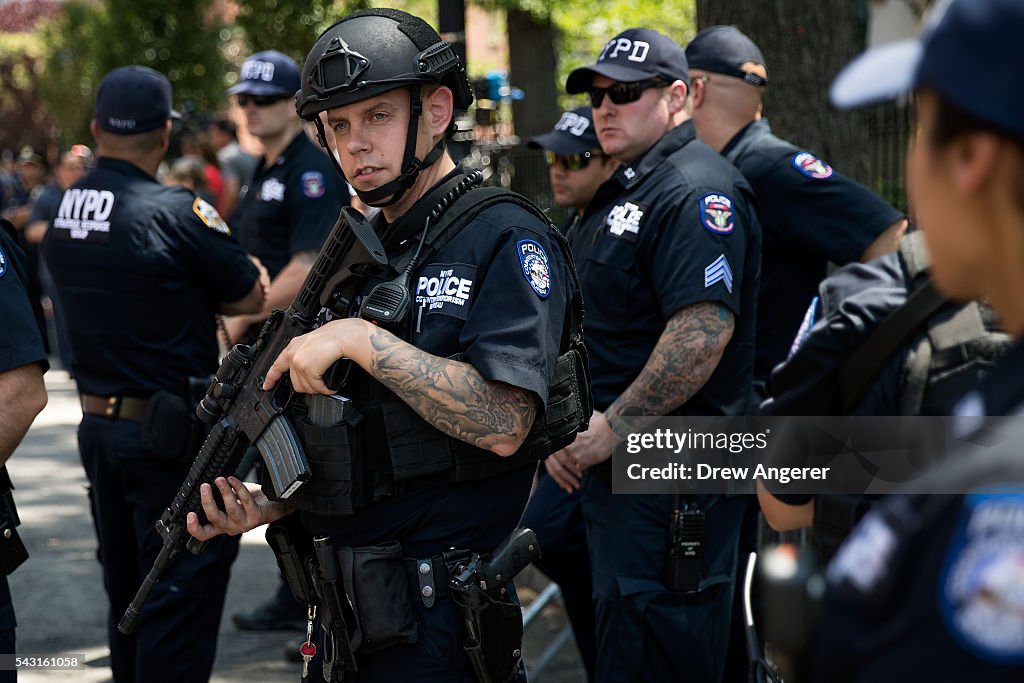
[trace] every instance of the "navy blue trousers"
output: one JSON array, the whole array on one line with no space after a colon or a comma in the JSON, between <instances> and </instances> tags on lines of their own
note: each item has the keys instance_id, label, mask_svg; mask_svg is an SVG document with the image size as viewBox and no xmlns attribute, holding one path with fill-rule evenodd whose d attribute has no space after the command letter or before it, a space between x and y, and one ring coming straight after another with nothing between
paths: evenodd
<instances>
[{"instance_id":1,"label":"navy blue trousers","mask_svg":"<svg viewBox=\"0 0 1024 683\"><path fill-rule=\"evenodd\" d=\"M586 533L581 504L581 492L567 493L561 489L542 466L535 488L519 525L532 529L536 533L543 556L535 564L541 571L559 586L580 654L590 682L594 681L596 656L595 622L590 563L586 542Z\"/></svg>"},{"instance_id":2,"label":"navy blue trousers","mask_svg":"<svg viewBox=\"0 0 1024 683\"><path fill-rule=\"evenodd\" d=\"M113 676L116 682L138 681L199 682L209 679L215 654L217 633L232 563L237 554L239 539L222 536L208 543L206 551L197 556L185 551L172 563L150 595L133 636L123 636L116 627L163 544L153 525L172 500L187 474L191 462L175 462L144 455L140 443L140 423L85 414L78 431L80 454L90 484L89 498L98 539L104 584L110 603L108 626Z\"/></svg>"},{"instance_id":3,"label":"navy blue trousers","mask_svg":"<svg viewBox=\"0 0 1024 683\"><path fill-rule=\"evenodd\" d=\"M737 565L737 548L747 497L695 496L689 498L705 512L706 518L699 590L689 592L671 591L665 584L670 517L676 501L673 495L612 495L610 481L589 472L583 483L583 511L592 566L597 628L597 682L651 681L656 682L719 683L724 673L729 639L732 601Z\"/></svg>"}]
</instances>

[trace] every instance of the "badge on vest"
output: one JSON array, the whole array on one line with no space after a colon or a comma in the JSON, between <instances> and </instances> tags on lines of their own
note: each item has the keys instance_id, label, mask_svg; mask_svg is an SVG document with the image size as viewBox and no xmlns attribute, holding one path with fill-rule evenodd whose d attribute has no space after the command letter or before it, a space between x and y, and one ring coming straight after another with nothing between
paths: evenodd
<instances>
[{"instance_id":1,"label":"badge on vest","mask_svg":"<svg viewBox=\"0 0 1024 683\"><path fill-rule=\"evenodd\" d=\"M792 157L791 164L797 171L806 176L813 179L826 179L833 175L833 170L827 163L808 152L799 152Z\"/></svg>"},{"instance_id":2,"label":"badge on vest","mask_svg":"<svg viewBox=\"0 0 1024 683\"><path fill-rule=\"evenodd\" d=\"M787 360L793 356L806 340L816 321L820 298L816 295L812 300L810 305L807 309L789 350Z\"/></svg>"},{"instance_id":3,"label":"badge on vest","mask_svg":"<svg viewBox=\"0 0 1024 683\"><path fill-rule=\"evenodd\" d=\"M733 208L733 200L727 195L720 193L708 193L701 196L699 202L699 212L702 225L711 232L720 235L727 235L733 232L735 227L735 220Z\"/></svg>"},{"instance_id":4,"label":"badge on vest","mask_svg":"<svg viewBox=\"0 0 1024 683\"><path fill-rule=\"evenodd\" d=\"M704 269L704 285L706 289L717 283L722 282L725 286L730 295L733 290L733 273L729 264L724 254L722 254Z\"/></svg>"},{"instance_id":5,"label":"badge on vest","mask_svg":"<svg viewBox=\"0 0 1024 683\"><path fill-rule=\"evenodd\" d=\"M0 246L0 277L3 277L6 273L8 269L8 259L5 253Z\"/></svg>"},{"instance_id":6,"label":"badge on vest","mask_svg":"<svg viewBox=\"0 0 1024 683\"><path fill-rule=\"evenodd\" d=\"M610 235L626 239L633 242L637 241L640 225L646 211L646 206L628 202L614 206L610 211L606 219L607 230Z\"/></svg>"},{"instance_id":7,"label":"badge on vest","mask_svg":"<svg viewBox=\"0 0 1024 683\"><path fill-rule=\"evenodd\" d=\"M260 188L259 200L264 201L273 201L282 202L285 197L285 185L275 178L270 178L263 182Z\"/></svg>"},{"instance_id":8,"label":"badge on vest","mask_svg":"<svg viewBox=\"0 0 1024 683\"><path fill-rule=\"evenodd\" d=\"M325 184L323 174L318 171L310 171L302 174L301 179L304 196L311 198L318 198L324 195L325 191Z\"/></svg>"},{"instance_id":9,"label":"badge on vest","mask_svg":"<svg viewBox=\"0 0 1024 683\"><path fill-rule=\"evenodd\" d=\"M202 199L197 197L193 203L193 211L207 227L217 232L230 236L230 229L217 210L210 204Z\"/></svg>"},{"instance_id":10,"label":"badge on vest","mask_svg":"<svg viewBox=\"0 0 1024 683\"><path fill-rule=\"evenodd\" d=\"M548 256L540 244L532 240L519 240L517 244L517 252L521 265L523 274L532 289L541 299L545 299L549 296L551 289L551 274Z\"/></svg>"},{"instance_id":11,"label":"badge on vest","mask_svg":"<svg viewBox=\"0 0 1024 683\"><path fill-rule=\"evenodd\" d=\"M423 268L417 281L415 293L416 304L425 309L426 314L438 313L466 320L476 274L476 267L464 264L430 264Z\"/></svg>"},{"instance_id":12,"label":"badge on vest","mask_svg":"<svg viewBox=\"0 0 1024 683\"><path fill-rule=\"evenodd\" d=\"M979 657L999 664L1016 665L1024 664L1024 488L1015 485L1011 492L966 494L954 536L947 552L940 581L939 608L947 629L967 649Z\"/></svg>"},{"instance_id":13,"label":"badge on vest","mask_svg":"<svg viewBox=\"0 0 1024 683\"><path fill-rule=\"evenodd\" d=\"M52 239L81 241L104 244L109 242L111 224L109 220L115 204L115 196L112 191L89 188L74 188L66 190L62 197L57 216L53 221Z\"/></svg>"}]
</instances>

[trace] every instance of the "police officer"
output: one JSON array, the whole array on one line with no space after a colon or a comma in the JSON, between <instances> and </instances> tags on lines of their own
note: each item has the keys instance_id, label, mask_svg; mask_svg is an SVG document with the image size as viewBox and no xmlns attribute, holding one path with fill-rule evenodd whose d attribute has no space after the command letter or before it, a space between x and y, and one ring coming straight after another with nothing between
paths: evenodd
<instances>
[{"instance_id":1,"label":"police officer","mask_svg":"<svg viewBox=\"0 0 1024 683\"><path fill-rule=\"evenodd\" d=\"M356 652L344 680L473 680L479 656L466 650L468 612L457 611L446 576L462 571L445 559L469 552L491 552L515 526L525 505L539 455L520 448L545 404L574 287L567 249L561 249L557 231L510 193L499 195L497 203L473 204L480 194L447 153L445 139L452 131L453 110L467 108L473 98L460 59L424 20L394 9L370 9L349 15L323 32L305 62L298 114L318 125L322 145L333 135L339 167L364 203L381 209L372 226L390 260L407 258L407 279L374 271L362 282L355 267L356 292L341 298L353 303L335 319L292 341L266 376L268 389L287 378L308 403L338 390L359 417L356 425L336 421L328 431L310 432L308 420L294 419L313 469L313 478L294 497L305 532L316 536L322 568L325 554L354 569L349 585L373 582L349 623L363 624L384 610L392 616L370 642L332 617L323 623L330 642L351 641ZM283 518L295 509L232 477L215 481L225 499L225 512L216 509L209 484L202 487L203 504L210 523L203 526L190 514L187 528L198 539L242 531ZM507 634L522 623L510 593L494 601L502 616L473 631L490 658L518 656L521 645ZM398 323L371 324L369 301L380 277L394 289L409 286L414 308ZM437 244L425 237L433 224L458 219L464 229ZM331 591L320 582L320 605L331 603ZM336 678L339 672L325 659L325 673ZM340 367L349 367L347 381L338 380ZM519 661L499 679L514 677Z\"/></svg>"},{"instance_id":2,"label":"police officer","mask_svg":"<svg viewBox=\"0 0 1024 683\"><path fill-rule=\"evenodd\" d=\"M153 526L190 469L189 440L202 436L192 429L186 392L189 377L209 377L217 368L215 313L249 313L262 310L267 274L244 253L215 209L186 189L163 186L153 177L167 149L173 115L171 84L164 75L143 66L124 66L109 72L99 84L91 128L97 143L97 169L65 192L44 242L44 252L62 303L74 353L72 371L78 383L83 413L78 433L81 456L90 484L90 502L99 541L99 556L110 604L109 624L112 672L116 681L205 680L210 674L216 647L211 636L218 628L231 563L237 553L237 539L218 540L201 555L181 558L155 588L134 638L118 633L117 623L163 544Z\"/></svg>"},{"instance_id":3,"label":"police officer","mask_svg":"<svg viewBox=\"0 0 1024 683\"><path fill-rule=\"evenodd\" d=\"M591 363L596 411L587 430L566 451L581 469L589 470L584 482L583 501L597 610L598 680L719 680L724 666L739 526L747 501L708 495L681 502L671 495L613 496L610 483L612 449L629 432L626 417L648 415L742 415L748 410L753 366L753 320L761 231L752 207L753 193L738 171L697 138L687 108L690 82L684 50L668 37L649 29L630 29L610 40L593 65L574 70L567 80L568 93L588 93L601 148L621 164L611 179L602 185L570 237L587 304L586 337ZM671 512L681 505L704 515L706 544L697 581L680 586L666 579Z\"/></svg>"},{"instance_id":4,"label":"police officer","mask_svg":"<svg viewBox=\"0 0 1024 683\"><path fill-rule=\"evenodd\" d=\"M1024 177L1024 124L1018 115L1024 103L1020 89L1010 87L1020 69L1019 37L1024 28L1024 6L1013 0L956 0L938 7L920 40L894 44L865 55L839 75L832 88L832 100L842 107L890 98L913 87L917 103L917 132L908 157L908 189L929 248L936 287L944 294L958 299L987 298L1016 344L957 411L961 415L1020 416L1024 407L1024 348L1020 344L1024 329L1024 215L1018 190ZM1024 677L1024 621L1019 610L1024 507L1019 466L1019 439L1007 448L992 449L1019 469L985 481L986 459L949 458L930 490L962 493L948 496L911 495L894 497L865 517L839 552L829 570L820 647L819 680L837 681L1012 681Z\"/></svg>"},{"instance_id":5,"label":"police officer","mask_svg":"<svg viewBox=\"0 0 1024 683\"><path fill-rule=\"evenodd\" d=\"M48 369L47 358L39 331L27 297L27 270L23 254L17 245L15 227L3 219L0 223L0 316L4 321L4 331L0 336L0 358L4 359L0 367L0 405L4 405L4 419L0 431L0 466L4 465L18 445L36 416L46 404L47 397L42 374ZM15 615L8 582L5 573L0 578L0 653L11 655L15 654ZM16 672L11 666L0 674L0 680L6 683L16 681Z\"/></svg>"},{"instance_id":6,"label":"police officer","mask_svg":"<svg viewBox=\"0 0 1024 683\"><path fill-rule=\"evenodd\" d=\"M229 223L244 248L263 262L271 276L271 287L266 306L260 314L227 319L227 329L232 341L251 339L272 309L286 309L298 292L318 251L334 223L340 206L348 201L343 181L333 172L328 157L309 140L294 108L294 96L300 85L298 66L292 59L277 51L265 51L254 54L243 63L239 76L239 83L228 90L245 114L249 132L263 144L263 151L254 176L242 192L242 196Z\"/></svg>"},{"instance_id":7,"label":"police officer","mask_svg":"<svg viewBox=\"0 0 1024 683\"><path fill-rule=\"evenodd\" d=\"M754 188L758 201L758 212L764 233L761 280L757 306L755 380L763 385L775 365L785 359L806 307L826 273L828 261L841 265L859 260L865 261L894 250L906 224L902 215L861 184L835 171L830 165L812 153L773 135L767 119L762 117L762 96L769 80L760 48L734 26L714 26L700 31L686 49L693 85L693 121L699 138L735 164Z\"/></svg>"},{"instance_id":8,"label":"police officer","mask_svg":"<svg viewBox=\"0 0 1024 683\"><path fill-rule=\"evenodd\" d=\"M559 586L589 680L594 680L596 656L594 610L591 594L590 566L581 507L580 478L582 474L575 462L562 449L546 459L521 524L535 531L544 553L535 564ZM527 140L527 147L544 149L555 204L570 211L561 232L568 233L579 221L600 185L609 178L618 164L602 152L595 132L591 107L583 106L563 113L552 130Z\"/></svg>"}]
</instances>

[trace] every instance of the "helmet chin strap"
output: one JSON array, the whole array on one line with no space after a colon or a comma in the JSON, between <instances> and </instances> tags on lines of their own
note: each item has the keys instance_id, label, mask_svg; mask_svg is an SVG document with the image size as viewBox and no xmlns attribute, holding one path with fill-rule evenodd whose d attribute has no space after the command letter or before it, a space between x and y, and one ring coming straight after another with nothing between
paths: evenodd
<instances>
[{"instance_id":1,"label":"helmet chin strap","mask_svg":"<svg viewBox=\"0 0 1024 683\"><path fill-rule=\"evenodd\" d=\"M414 183L422 170L431 166L442 156L445 148L445 141L443 136L422 161L415 156L419 119L422 113L422 103L417 85L410 89L411 111L402 165L402 173L395 179L373 190L365 191L354 189L360 200L369 206L377 208L387 207L396 204ZM315 120L320 144L330 151L327 145L322 122L319 116ZM344 178L344 174L334 154L329 154L336 169Z\"/></svg>"}]
</instances>

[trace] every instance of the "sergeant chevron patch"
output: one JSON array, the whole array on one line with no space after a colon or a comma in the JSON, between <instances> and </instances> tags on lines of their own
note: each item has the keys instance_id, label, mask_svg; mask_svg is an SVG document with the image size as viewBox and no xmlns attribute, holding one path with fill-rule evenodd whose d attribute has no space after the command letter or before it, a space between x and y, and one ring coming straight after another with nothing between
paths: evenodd
<instances>
[{"instance_id":1,"label":"sergeant chevron patch","mask_svg":"<svg viewBox=\"0 0 1024 683\"><path fill-rule=\"evenodd\" d=\"M720 281L724 284L728 292L732 294L733 288L733 273L729 264L724 254L722 254L705 268L704 275L705 288L708 288Z\"/></svg>"}]
</instances>

